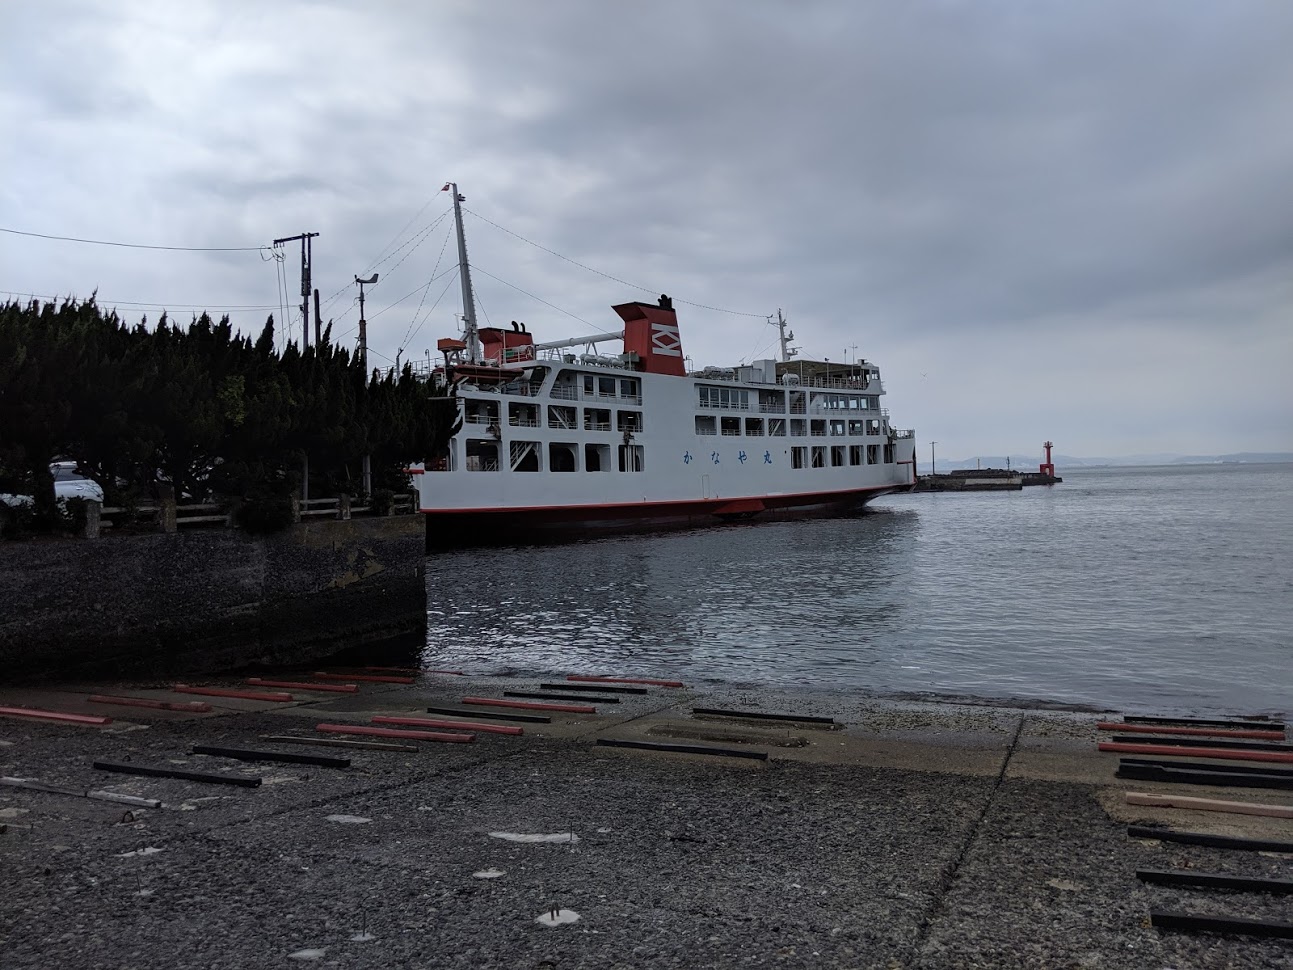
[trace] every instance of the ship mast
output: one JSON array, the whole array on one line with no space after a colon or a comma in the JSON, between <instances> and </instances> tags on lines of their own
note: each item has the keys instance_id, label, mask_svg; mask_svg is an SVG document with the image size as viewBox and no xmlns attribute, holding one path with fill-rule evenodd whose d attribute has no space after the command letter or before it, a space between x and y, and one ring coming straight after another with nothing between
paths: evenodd
<instances>
[{"instance_id":1,"label":"ship mast","mask_svg":"<svg viewBox=\"0 0 1293 970\"><path fill-rule=\"evenodd\" d=\"M476 364L480 362L480 350L474 302L460 204L465 198L459 194L457 183L449 183L446 187L452 193L459 258L459 272L462 291L463 321L463 338L466 345L469 363Z\"/></svg>"},{"instance_id":2,"label":"ship mast","mask_svg":"<svg viewBox=\"0 0 1293 970\"><path fill-rule=\"evenodd\" d=\"M777 319L775 324L779 329L780 362L787 362L798 353L799 348L788 346L794 338L793 330L787 333L786 326L787 322L783 316L780 307L777 312ZM773 323L770 316L768 322Z\"/></svg>"}]
</instances>

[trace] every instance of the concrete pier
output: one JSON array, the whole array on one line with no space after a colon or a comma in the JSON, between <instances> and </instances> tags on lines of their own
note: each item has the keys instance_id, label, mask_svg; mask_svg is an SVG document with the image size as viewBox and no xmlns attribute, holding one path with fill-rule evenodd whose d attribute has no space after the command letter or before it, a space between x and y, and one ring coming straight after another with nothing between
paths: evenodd
<instances>
[{"instance_id":1,"label":"concrete pier","mask_svg":"<svg viewBox=\"0 0 1293 970\"><path fill-rule=\"evenodd\" d=\"M423 673L410 685L362 682L353 695L295 693L286 704L210 696L211 713L106 707L88 700L91 693L191 702L162 682L80 683L0 692L0 703L112 715L112 724L97 728L0 718L0 775L36 779L70 792L101 790L163 802L155 811L64 794L0 787L0 853L6 884L0 900L0 966L19 967L273 967L308 962L341 967L586 968L795 967L868 968L1277 967L1293 956L1289 941L1157 931L1147 924L1153 906L1287 920L1287 903L1275 895L1210 893L1140 883L1136 868L1183 866L1287 878L1293 858L1128 838L1128 822L1289 839L1287 820L1126 806L1125 792L1167 787L1115 779L1116 757L1096 752L1095 713L864 697L854 693L653 686L588 714L552 712L549 724L524 723L521 737L479 733L471 743L412 742L416 751L343 750L266 740L275 737L326 738L316 723L367 725L377 715L431 716L426 707L463 707L462 698L534 689L557 678L468 677ZM233 761L189 753L195 744L345 755L348 769ZM262 780L252 789L96 772L95 760L177 767ZM767 760L603 747L602 738L681 743L764 752ZM833 718L835 723L693 715L693 707ZM1226 797L1292 803L1291 792L1229 790ZM243 681L224 677L207 683L236 689Z\"/></svg>"}]
</instances>

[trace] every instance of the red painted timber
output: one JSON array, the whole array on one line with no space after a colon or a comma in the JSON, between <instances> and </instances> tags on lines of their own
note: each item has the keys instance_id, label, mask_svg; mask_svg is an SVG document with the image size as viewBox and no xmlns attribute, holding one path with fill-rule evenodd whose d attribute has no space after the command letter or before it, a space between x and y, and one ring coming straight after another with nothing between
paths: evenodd
<instances>
[{"instance_id":1,"label":"red painted timber","mask_svg":"<svg viewBox=\"0 0 1293 970\"><path fill-rule=\"evenodd\" d=\"M254 692L216 688L194 687L176 683L171 689L177 692L210 696L246 699L270 702L290 702L294 700L291 694L279 692Z\"/></svg>"},{"instance_id":2,"label":"red painted timber","mask_svg":"<svg viewBox=\"0 0 1293 970\"><path fill-rule=\"evenodd\" d=\"M313 676L320 679L331 680L353 680L357 681L404 684L411 684L415 682L413 677L375 675L347 674L338 674L323 672L315 672Z\"/></svg>"},{"instance_id":3,"label":"red painted timber","mask_svg":"<svg viewBox=\"0 0 1293 970\"><path fill-rule=\"evenodd\" d=\"M371 719L373 724L393 724L425 728L441 728L458 729L515 736L523 734L523 729L519 727L421 718L397 716L375 716Z\"/></svg>"},{"instance_id":4,"label":"red painted timber","mask_svg":"<svg viewBox=\"0 0 1293 970\"><path fill-rule=\"evenodd\" d=\"M685 686L681 681L648 679L604 677L598 676L568 675L566 680L577 682L604 683L618 683L647 685L676 688L681 688Z\"/></svg>"},{"instance_id":5,"label":"red painted timber","mask_svg":"<svg viewBox=\"0 0 1293 970\"><path fill-rule=\"evenodd\" d=\"M315 726L316 731L339 734L368 735L383 737L455 743L474 742L474 734L450 733L441 733L426 731L409 731L359 725L333 724L322 723Z\"/></svg>"},{"instance_id":6,"label":"red painted timber","mask_svg":"<svg viewBox=\"0 0 1293 970\"><path fill-rule=\"evenodd\" d=\"M111 718L105 716L77 714L52 710L6 707L0 707L0 715L24 717L87 725L100 726L112 723Z\"/></svg>"},{"instance_id":7,"label":"red painted timber","mask_svg":"<svg viewBox=\"0 0 1293 970\"><path fill-rule=\"evenodd\" d=\"M245 680L246 684L254 686L284 688L292 690L327 692L354 693L358 691L358 686L354 684L317 684L297 682L267 680L252 677Z\"/></svg>"},{"instance_id":8,"label":"red painted timber","mask_svg":"<svg viewBox=\"0 0 1293 970\"><path fill-rule=\"evenodd\" d=\"M1135 723L1129 724L1103 721L1097 723L1098 730L1166 735L1275 740L1283 740L1285 736L1283 731L1267 730L1240 730L1215 728L1165 727Z\"/></svg>"},{"instance_id":9,"label":"red painted timber","mask_svg":"<svg viewBox=\"0 0 1293 970\"><path fill-rule=\"evenodd\" d=\"M572 705L504 700L489 698L463 697L462 703L471 705L500 707L533 710L542 710L575 713L596 713L595 707L584 705Z\"/></svg>"},{"instance_id":10,"label":"red painted timber","mask_svg":"<svg viewBox=\"0 0 1293 970\"><path fill-rule=\"evenodd\" d=\"M212 711L211 705L204 702L173 702L144 698L111 696L107 695L92 695L88 698L88 702L183 712L203 713Z\"/></svg>"},{"instance_id":11,"label":"red painted timber","mask_svg":"<svg viewBox=\"0 0 1293 970\"><path fill-rule=\"evenodd\" d=\"M1293 749L1287 752L1277 751L1251 751L1239 749L1218 749L1148 744L1137 744L1118 742L1103 742L1098 744L1098 751L1109 752L1173 756L1227 760L1293 763Z\"/></svg>"}]
</instances>

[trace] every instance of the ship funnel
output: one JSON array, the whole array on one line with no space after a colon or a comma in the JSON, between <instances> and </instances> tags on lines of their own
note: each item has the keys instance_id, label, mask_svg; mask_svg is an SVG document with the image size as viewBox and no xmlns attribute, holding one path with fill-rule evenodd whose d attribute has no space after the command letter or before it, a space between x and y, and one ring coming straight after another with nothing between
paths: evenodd
<instances>
[{"instance_id":1,"label":"ship funnel","mask_svg":"<svg viewBox=\"0 0 1293 970\"><path fill-rule=\"evenodd\" d=\"M646 372L685 377L684 361L676 315L669 297L662 296L659 305L636 302L617 305L612 308L625 321L624 340L624 352L637 354Z\"/></svg>"}]
</instances>

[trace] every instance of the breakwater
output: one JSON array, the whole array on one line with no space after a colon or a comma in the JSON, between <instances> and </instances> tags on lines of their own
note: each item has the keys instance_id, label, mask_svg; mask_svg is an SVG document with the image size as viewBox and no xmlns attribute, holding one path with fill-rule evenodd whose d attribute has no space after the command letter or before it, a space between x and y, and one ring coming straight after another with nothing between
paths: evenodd
<instances>
[{"instance_id":1,"label":"breakwater","mask_svg":"<svg viewBox=\"0 0 1293 970\"><path fill-rule=\"evenodd\" d=\"M201 673L260 663L298 663L348 648L406 637L424 637L426 628L425 525L420 514L301 522L271 535L257 536L226 528L109 537L95 540L66 539L0 543L0 584L4 607L0 614L0 680L44 675Z\"/></svg>"}]
</instances>

